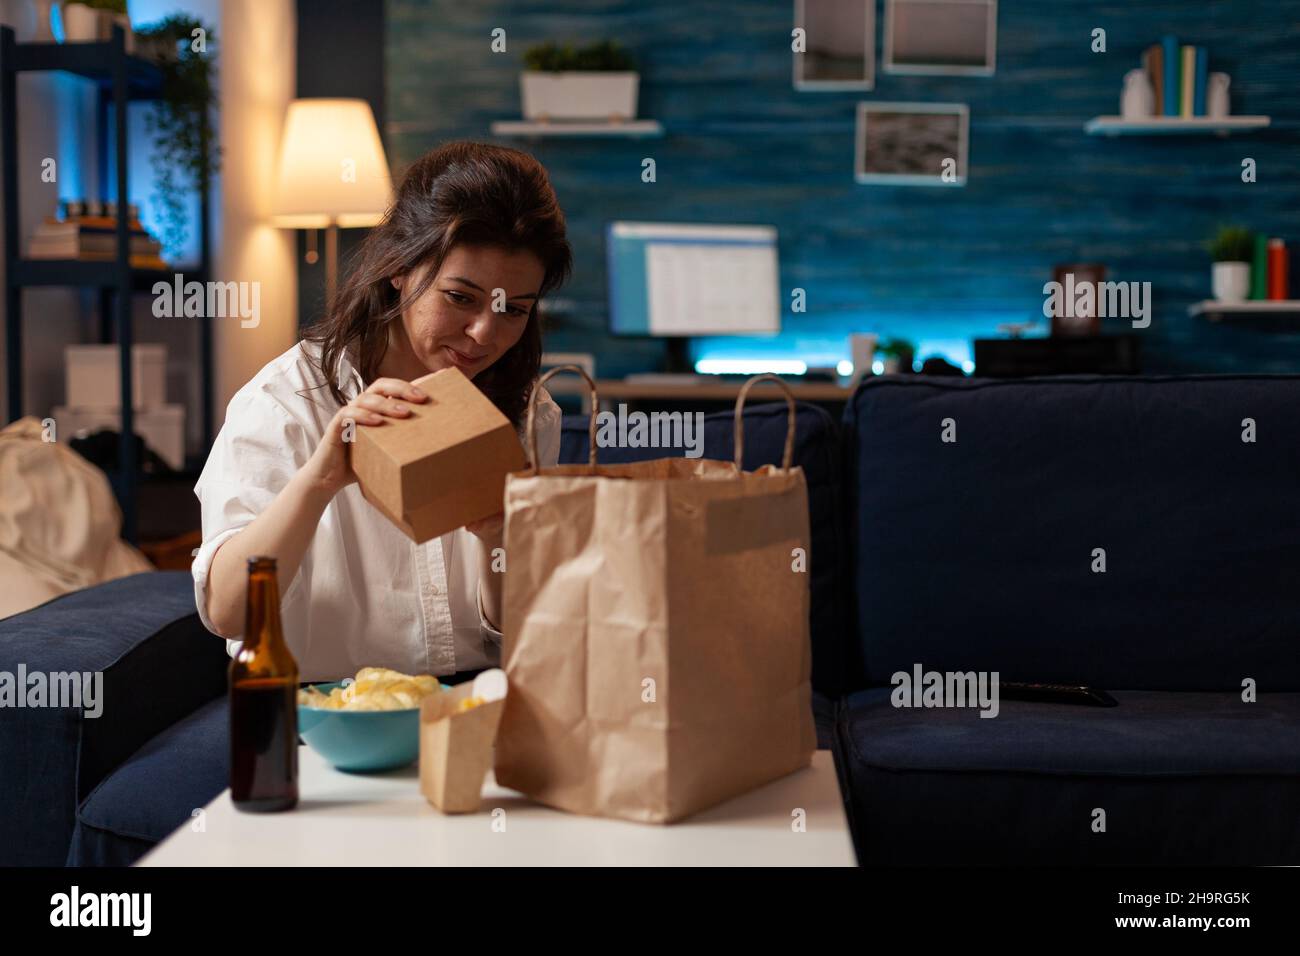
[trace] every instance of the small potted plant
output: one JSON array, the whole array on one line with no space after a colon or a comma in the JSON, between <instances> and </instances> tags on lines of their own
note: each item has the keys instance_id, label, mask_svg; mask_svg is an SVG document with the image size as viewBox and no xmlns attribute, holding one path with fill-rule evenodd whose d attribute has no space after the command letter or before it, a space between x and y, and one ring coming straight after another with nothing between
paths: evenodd
<instances>
[{"instance_id":1,"label":"small potted plant","mask_svg":"<svg viewBox=\"0 0 1300 956\"><path fill-rule=\"evenodd\" d=\"M120 24L125 32L127 52L133 52L133 37L125 0L81 0L75 3L65 3L61 10L64 33L64 42L93 42L111 39L113 24Z\"/></svg>"},{"instance_id":2,"label":"small potted plant","mask_svg":"<svg viewBox=\"0 0 1300 956\"><path fill-rule=\"evenodd\" d=\"M1209 250L1213 259L1212 284L1214 298L1221 302L1242 302L1248 297L1250 286L1251 264L1254 248L1254 238L1251 232L1243 227L1226 226L1220 228L1209 244Z\"/></svg>"},{"instance_id":3,"label":"small potted plant","mask_svg":"<svg viewBox=\"0 0 1300 956\"><path fill-rule=\"evenodd\" d=\"M619 122L636 118L639 77L632 56L614 41L603 41L579 48L549 42L531 47L524 54L525 69L520 76L523 112L525 119L543 122L554 120Z\"/></svg>"},{"instance_id":4,"label":"small potted plant","mask_svg":"<svg viewBox=\"0 0 1300 956\"><path fill-rule=\"evenodd\" d=\"M913 372L914 350L912 343L902 339L889 339L881 343L876 350L884 360L884 374L904 374Z\"/></svg>"}]
</instances>

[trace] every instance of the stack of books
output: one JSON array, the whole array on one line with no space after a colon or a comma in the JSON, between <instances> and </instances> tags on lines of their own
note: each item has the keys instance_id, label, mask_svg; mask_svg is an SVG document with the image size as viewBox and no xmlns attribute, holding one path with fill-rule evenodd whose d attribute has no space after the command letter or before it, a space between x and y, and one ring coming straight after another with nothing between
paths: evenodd
<instances>
[{"instance_id":1,"label":"stack of books","mask_svg":"<svg viewBox=\"0 0 1300 956\"><path fill-rule=\"evenodd\" d=\"M1207 52L1205 47L1179 44L1176 37L1166 36L1162 41L1147 48L1142 55L1142 64L1151 83L1155 98L1155 116L1185 117L1206 116Z\"/></svg>"},{"instance_id":2,"label":"stack of books","mask_svg":"<svg viewBox=\"0 0 1300 956\"><path fill-rule=\"evenodd\" d=\"M117 221L115 217L81 215L61 220L48 218L38 226L28 245L27 256L33 259L77 259L85 261L111 261L117 257ZM130 265L135 268L148 269L167 269L166 264L161 257L161 245L144 228L138 220L132 219L129 223L130 251Z\"/></svg>"},{"instance_id":3,"label":"stack of books","mask_svg":"<svg viewBox=\"0 0 1300 956\"><path fill-rule=\"evenodd\" d=\"M1251 282L1249 299L1254 300L1289 301L1290 297L1288 250L1285 241L1280 238L1270 238L1264 234L1255 234L1254 258L1251 264Z\"/></svg>"}]
</instances>

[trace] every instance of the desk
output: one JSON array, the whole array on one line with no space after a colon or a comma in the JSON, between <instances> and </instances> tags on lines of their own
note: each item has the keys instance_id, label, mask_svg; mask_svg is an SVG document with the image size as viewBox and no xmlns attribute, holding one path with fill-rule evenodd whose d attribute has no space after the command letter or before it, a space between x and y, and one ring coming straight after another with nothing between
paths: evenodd
<instances>
[{"instance_id":1,"label":"desk","mask_svg":"<svg viewBox=\"0 0 1300 956\"><path fill-rule=\"evenodd\" d=\"M687 384L683 383L629 383L619 380L596 380L598 395L602 403L614 400L631 401L644 400L734 403L744 382ZM788 386L796 401L832 403L846 403L855 390L828 383L793 383ZM586 386L579 378L567 377L562 379L557 377L547 383L546 388L554 396L584 396L588 394ZM746 401L784 401L784 392L770 381L753 386Z\"/></svg>"},{"instance_id":2,"label":"desk","mask_svg":"<svg viewBox=\"0 0 1300 956\"><path fill-rule=\"evenodd\" d=\"M546 807L497 785L489 772L479 813L444 815L429 804L420 792L417 766L371 775L338 772L307 746L299 747L299 807L284 813L252 814L235 811L228 789L204 808L201 831L188 821L140 861L140 866L338 866L341 860L360 866L558 865L563 866L855 866L856 860L830 750L815 750L811 765L669 826L574 815ZM803 810L804 830L792 827L794 810ZM505 815L506 829L494 828L494 811Z\"/></svg>"}]
</instances>

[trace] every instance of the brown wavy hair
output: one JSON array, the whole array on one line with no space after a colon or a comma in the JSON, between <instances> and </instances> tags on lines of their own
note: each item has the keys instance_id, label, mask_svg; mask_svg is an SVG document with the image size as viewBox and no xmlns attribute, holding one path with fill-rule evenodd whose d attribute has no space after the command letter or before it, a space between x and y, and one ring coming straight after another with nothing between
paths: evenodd
<instances>
[{"instance_id":1,"label":"brown wavy hair","mask_svg":"<svg viewBox=\"0 0 1300 956\"><path fill-rule=\"evenodd\" d=\"M322 344L319 369L339 405L347 404L338 386L338 367L345 350L353 347L358 370L367 384L374 380L387 348L391 322L401 322L403 307L419 298L431 285L445 256L456 244L489 245L535 253L545 268L539 297L531 307L524 332L518 342L473 381L517 428L539 369L542 346L538 305L542 296L564 284L572 268L572 253L566 237L566 221L544 167L533 157L516 149L468 141L456 141L440 146L418 159L404 175L393 203L381 223L370 231L352 258L349 269L324 318L305 331L304 339ZM417 288L394 289L391 278L410 274L423 264L430 266Z\"/></svg>"}]
</instances>

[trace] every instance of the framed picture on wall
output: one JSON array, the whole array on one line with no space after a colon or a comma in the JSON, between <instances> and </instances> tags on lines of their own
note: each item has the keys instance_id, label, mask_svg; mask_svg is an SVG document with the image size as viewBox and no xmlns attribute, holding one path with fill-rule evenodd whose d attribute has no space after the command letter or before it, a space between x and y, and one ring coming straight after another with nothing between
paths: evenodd
<instances>
[{"instance_id":1,"label":"framed picture on wall","mask_svg":"<svg viewBox=\"0 0 1300 956\"><path fill-rule=\"evenodd\" d=\"M893 74L958 75L992 76L995 71L997 23L997 0L885 0L884 71Z\"/></svg>"},{"instance_id":2,"label":"framed picture on wall","mask_svg":"<svg viewBox=\"0 0 1300 956\"><path fill-rule=\"evenodd\" d=\"M794 0L794 28L803 30L804 52L793 52L793 82L796 89L806 91L872 90L874 86L875 60L875 0Z\"/></svg>"},{"instance_id":3,"label":"framed picture on wall","mask_svg":"<svg viewBox=\"0 0 1300 956\"><path fill-rule=\"evenodd\" d=\"M967 179L969 127L969 110L967 104L860 102L858 106L855 140L855 181L865 184L936 186L964 186Z\"/></svg>"}]
</instances>

